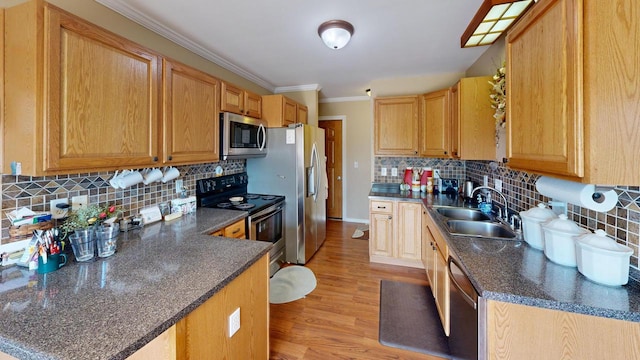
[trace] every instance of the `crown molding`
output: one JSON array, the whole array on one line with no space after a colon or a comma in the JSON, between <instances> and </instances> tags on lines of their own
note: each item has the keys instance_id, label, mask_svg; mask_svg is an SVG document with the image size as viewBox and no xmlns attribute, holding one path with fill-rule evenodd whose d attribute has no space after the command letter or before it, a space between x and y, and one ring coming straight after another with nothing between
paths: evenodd
<instances>
[{"instance_id":1,"label":"crown molding","mask_svg":"<svg viewBox=\"0 0 640 360\"><path fill-rule=\"evenodd\" d=\"M372 99L372 98L368 96L356 96L352 97L347 97L331 98L327 98L319 99L318 102L321 103L327 103L348 102L369 101L373 100Z\"/></svg>"},{"instance_id":2,"label":"crown molding","mask_svg":"<svg viewBox=\"0 0 640 360\"><path fill-rule=\"evenodd\" d=\"M280 87L276 87L274 91L274 93L284 93L302 91L320 91L322 87L318 84L308 84L306 85L290 86Z\"/></svg>"},{"instance_id":3,"label":"crown molding","mask_svg":"<svg viewBox=\"0 0 640 360\"><path fill-rule=\"evenodd\" d=\"M122 0L94 0L97 2L150 30L185 48L206 59L268 90L273 92L275 89L274 85L254 74L234 64L186 37L171 30L128 5Z\"/></svg>"}]
</instances>

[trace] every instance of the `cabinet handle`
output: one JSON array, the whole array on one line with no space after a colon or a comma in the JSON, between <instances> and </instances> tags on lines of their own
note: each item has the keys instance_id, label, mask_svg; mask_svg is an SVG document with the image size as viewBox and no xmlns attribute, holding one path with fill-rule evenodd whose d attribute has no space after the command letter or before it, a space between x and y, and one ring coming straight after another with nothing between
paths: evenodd
<instances>
[{"instance_id":1,"label":"cabinet handle","mask_svg":"<svg viewBox=\"0 0 640 360\"><path fill-rule=\"evenodd\" d=\"M158 161L158 157L156 156L154 156L153 159L154 162L157 162Z\"/></svg>"},{"instance_id":2,"label":"cabinet handle","mask_svg":"<svg viewBox=\"0 0 640 360\"><path fill-rule=\"evenodd\" d=\"M392 216L388 216L388 219L391 220L392 218Z\"/></svg>"},{"instance_id":3,"label":"cabinet handle","mask_svg":"<svg viewBox=\"0 0 640 360\"><path fill-rule=\"evenodd\" d=\"M378 209L386 209L386 206L377 206Z\"/></svg>"},{"instance_id":4,"label":"cabinet handle","mask_svg":"<svg viewBox=\"0 0 640 360\"><path fill-rule=\"evenodd\" d=\"M171 161L172 160L172 156L170 156L172 155L168 156L168 160Z\"/></svg>"},{"instance_id":5,"label":"cabinet handle","mask_svg":"<svg viewBox=\"0 0 640 360\"><path fill-rule=\"evenodd\" d=\"M233 231L232 234L236 234L240 232L242 230L239 229L237 229Z\"/></svg>"}]
</instances>

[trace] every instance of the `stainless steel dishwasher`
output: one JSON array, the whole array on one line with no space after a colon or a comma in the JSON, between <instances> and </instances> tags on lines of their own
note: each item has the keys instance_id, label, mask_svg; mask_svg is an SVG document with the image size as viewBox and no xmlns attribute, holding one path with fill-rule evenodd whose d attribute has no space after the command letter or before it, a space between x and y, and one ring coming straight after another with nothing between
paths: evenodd
<instances>
[{"instance_id":1,"label":"stainless steel dishwasher","mask_svg":"<svg viewBox=\"0 0 640 360\"><path fill-rule=\"evenodd\" d=\"M479 296L468 277L465 273L457 257L453 251L450 251L448 262L448 270L450 281L449 293L450 297L450 328L449 341L450 353L453 359L478 360L478 302Z\"/></svg>"}]
</instances>

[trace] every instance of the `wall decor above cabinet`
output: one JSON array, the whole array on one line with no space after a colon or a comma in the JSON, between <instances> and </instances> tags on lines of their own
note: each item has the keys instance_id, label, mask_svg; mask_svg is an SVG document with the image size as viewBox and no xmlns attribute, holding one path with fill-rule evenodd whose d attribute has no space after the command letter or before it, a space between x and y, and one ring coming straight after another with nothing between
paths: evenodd
<instances>
[{"instance_id":1,"label":"wall decor above cabinet","mask_svg":"<svg viewBox=\"0 0 640 360\"><path fill-rule=\"evenodd\" d=\"M221 102L220 106L222 111L230 112L255 118L262 119L262 97L259 95L235 86L227 82L221 81Z\"/></svg>"},{"instance_id":2,"label":"wall decor above cabinet","mask_svg":"<svg viewBox=\"0 0 640 360\"><path fill-rule=\"evenodd\" d=\"M4 164L3 173L11 174L11 162L20 162L23 174L40 175L86 170L133 167L155 164L159 161L157 114L158 100L159 59L158 55L138 45L93 25L49 4L35 0L5 9L5 50L12 55L5 58L5 91Z\"/></svg>"},{"instance_id":3,"label":"wall decor above cabinet","mask_svg":"<svg viewBox=\"0 0 640 360\"><path fill-rule=\"evenodd\" d=\"M640 150L640 121L638 76L631 75L640 72L640 53L634 45L640 35L640 20L632 15L640 12L640 3L636 1L617 2L615 7L607 2L592 0L540 0L511 30L506 38L507 64L507 128L509 167L553 175L587 183L599 184L640 185L640 168L634 164Z\"/></svg>"},{"instance_id":4,"label":"wall decor above cabinet","mask_svg":"<svg viewBox=\"0 0 640 360\"><path fill-rule=\"evenodd\" d=\"M286 127L289 125L296 123L307 124L308 107L280 94L274 95L266 95L262 96L263 106L263 119L268 122L268 127Z\"/></svg>"}]
</instances>

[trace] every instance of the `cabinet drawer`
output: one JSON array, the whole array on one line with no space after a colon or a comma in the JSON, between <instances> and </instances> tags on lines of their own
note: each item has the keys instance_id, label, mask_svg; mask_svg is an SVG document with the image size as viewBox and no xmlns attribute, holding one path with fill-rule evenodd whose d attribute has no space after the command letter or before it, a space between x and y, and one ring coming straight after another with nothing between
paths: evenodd
<instances>
[{"instance_id":1,"label":"cabinet drawer","mask_svg":"<svg viewBox=\"0 0 640 360\"><path fill-rule=\"evenodd\" d=\"M245 222L246 221L242 220L228 226L224 229L224 236L227 237L235 238L244 239L246 238L245 233Z\"/></svg>"},{"instance_id":2,"label":"cabinet drawer","mask_svg":"<svg viewBox=\"0 0 640 360\"><path fill-rule=\"evenodd\" d=\"M388 201L372 200L370 203L371 208L370 209L371 212L380 213L386 213L391 214L393 210L393 203L392 201Z\"/></svg>"}]
</instances>

